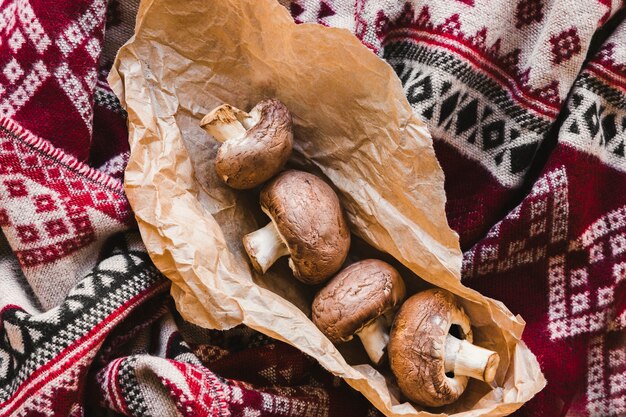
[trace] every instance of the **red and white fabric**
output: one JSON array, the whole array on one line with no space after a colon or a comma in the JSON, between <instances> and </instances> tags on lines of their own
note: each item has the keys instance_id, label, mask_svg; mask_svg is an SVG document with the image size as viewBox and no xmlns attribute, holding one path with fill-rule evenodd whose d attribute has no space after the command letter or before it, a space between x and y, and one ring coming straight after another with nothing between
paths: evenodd
<instances>
[{"instance_id":1,"label":"red and white fabric","mask_svg":"<svg viewBox=\"0 0 626 417\"><path fill-rule=\"evenodd\" d=\"M397 71L410 102L429 125L446 178L447 213L464 249L464 283L502 302L528 322L523 338L537 356L549 382L545 390L515 414L521 416L626 416L626 12L623 1L479 0L292 0L283 2L296 21L346 28ZM52 3L39 0L0 0L0 331L0 416L158 415L257 416L379 416L363 398L299 351L242 327L224 333L199 329L179 319L168 294L168 283L152 265L138 237L121 182L128 153L125 113L104 81L116 50L132 33L137 0L63 0Z\"/></svg>"},{"instance_id":2,"label":"red and white fabric","mask_svg":"<svg viewBox=\"0 0 626 417\"><path fill-rule=\"evenodd\" d=\"M452 227L459 232L464 251L464 283L502 302L529 322L523 339L538 357L548 380L548 387L519 413L523 415L559 416L566 413L597 416L626 415L626 282L626 160L624 152L626 137L626 26L623 11L611 19L623 6L623 2L522 0L511 2L482 2L473 0L392 2L358 1L292 1L290 7L296 20L347 28L393 66L402 81L410 103L424 117L434 137L437 154L446 175L447 213Z\"/></svg>"}]
</instances>

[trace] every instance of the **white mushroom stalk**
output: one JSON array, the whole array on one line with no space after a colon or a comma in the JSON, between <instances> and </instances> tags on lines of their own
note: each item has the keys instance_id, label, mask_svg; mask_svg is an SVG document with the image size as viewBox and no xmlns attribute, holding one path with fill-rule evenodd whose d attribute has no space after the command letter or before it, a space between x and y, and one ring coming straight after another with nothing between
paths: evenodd
<instances>
[{"instance_id":1,"label":"white mushroom stalk","mask_svg":"<svg viewBox=\"0 0 626 417\"><path fill-rule=\"evenodd\" d=\"M293 143L292 118L286 106L277 99L267 99L260 102L248 113L228 104L224 104L214 109L201 120L200 126L216 140L220 145L215 156L214 163L215 172L222 181L232 188L241 190L255 188L276 175L286 163L292 151Z\"/></svg>"},{"instance_id":2,"label":"white mushroom stalk","mask_svg":"<svg viewBox=\"0 0 626 417\"><path fill-rule=\"evenodd\" d=\"M453 372L455 376L466 376L481 380L490 383L494 380L499 363L499 356L497 353L472 344L466 340L461 340L450 334L446 335L445 348L444 372Z\"/></svg>"},{"instance_id":3,"label":"white mushroom stalk","mask_svg":"<svg viewBox=\"0 0 626 417\"><path fill-rule=\"evenodd\" d=\"M321 179L312 174L300 171L287 170L275 177L262 188L259 198L261 208L271 221L268 225L243 237L244 247L255 270L260 273L264 273L282 256L289 255L289 264L295 278L306 284L315 285L325 281L340 268L348 252L350 241L349 229L345 221L339 200L333 189Z\"/></svg>"},{"instance_id":4,"label":"white mushroom stalk","mask_svg":"<svg viewBox=\"0 0 626 417\"><path fill-rule=\"evenodd\" d=\"M277 230L273 221L271 221L264 227L244 236L243 241L244 247L249 256L254 268L259 272L264 273L281 257L290 254L288 248Z\"/></svg>"},{"instance_id":5,"label":"white mushroom stalk","mask_svg":"<svg viewBox=\"0 0 626 417\"><path fill-rule=\"evenodd\" d=\"M453 403L463 394L471 377L493 385L499 363L499 353L473 345L473 334L470 320L454 294L439 288L434 288L415 294L404 302L397 314L390 332L390 340L387 348L391 369L397 380L399 388L408 399L422 406L437 407ZM449 333L453 326L457 326L462 340Z\"/></svg>"},{"instance_id":6,"label":"white mushroom stalk","mask_svg":"<svg viewBox=\"0 0 626 417\"><path fill-rule=\"evenodd\" d=\"M247 129L250 129L255 123L249 114L228 104L224 104L216 108L205 116L201 122L201 127L214 137L218 142L223 143L229 140L244 138Z\"/></svg>"},{"instance_id":7,"label":"white mushroom stalk","mask_svg":"<svg viewBox=\"0 0 626 417\"><path fill-rule=\"evenodd\" d=\"M380 364L382 358L384 354L384 351L389 341L389 337L387 325L387 321L383 315L375 320L366 325L360 330L356 334L360 339L371 361L376 365Z\"/></svg>"}]
</instances>

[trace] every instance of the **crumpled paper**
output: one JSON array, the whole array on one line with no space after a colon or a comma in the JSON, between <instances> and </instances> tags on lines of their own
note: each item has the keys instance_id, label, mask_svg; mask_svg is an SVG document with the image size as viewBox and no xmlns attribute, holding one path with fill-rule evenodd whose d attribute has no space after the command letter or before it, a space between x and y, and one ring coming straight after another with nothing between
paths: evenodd
<instances>
[{"instance_id":1,"label":"crumpled paper","mask_svg":"<svg viewBox=\"0 0 626 417\"><path fill-rule=\"evenodd\" d=\"M144 0L141 4L134 37L120 50L108 80L128 112L131 153L125 177L125 188L147 248L156 266L172 281L172 295L183 318L206 328L228 329L241 323L300 349L359 391L387 416L453 415L458 416L493 416L511 414L546 384L535 357L520 339L525 323L500 303L462 285L460 281L461 255L457 235L449 228L445 215L444 177L433 150L431 138L425 126L412 111L392 68L368 50L348 31L309 24L296 25L283 7L273 0ZM224 102L249 111L260 99L278 97L293 113L295 141L291 166L321 174L336 189L344 206L353 233L369 245L388 254L403 265L409 291L432 284L457 294L472 321L476 342L501 354L496 389L474 380L455 404L428 412L402 400L388 370L377 371L358 355L343 354L309 321L310 305L315 290L293 279L284 259L263 277L252 271L240 241L243 235L267 224L258 204L258 191L234 191L220 182L212 168L218 144L198 126L202 116ZM364 254L353 244L352 258Z\"/></svg>"}]
</instances>

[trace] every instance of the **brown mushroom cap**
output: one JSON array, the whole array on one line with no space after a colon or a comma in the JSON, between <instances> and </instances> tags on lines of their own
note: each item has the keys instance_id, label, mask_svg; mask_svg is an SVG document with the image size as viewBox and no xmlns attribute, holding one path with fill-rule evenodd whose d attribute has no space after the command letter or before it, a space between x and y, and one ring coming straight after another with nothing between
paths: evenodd
<instances>
[{"instance_id":1,"label":"brown mushroom cap","mask_svg":"<svg viewBox=\"0 0 626 417\"><path fill-rule=\"evenodd\" d=\"M318 293L314 299L312 306L312 322L334 343L350 340L356 332L377 318L385 315L390 316L405 297L405 285L397 270L387 263L376 259L368 259L353 264L344 269L331 280Z\"/></svg>"},{"instance_id":2,"label":"brown mushroom cap","mask_svg":"<svg viewBox=\"0 0 626 417\"><path fill-rule=\"evenodd\" d=\"M472 334L469 320L450 292L440 289L432 289L415 294L404 302L397 314L393 323L388 348L388 354L391 367L402 393L412 401L425 406L441 406L455 401L464 391L468 382L468 376L447 377L444 370L445 348L446 338L452 325L458 325L465 340L472 342Z\"/></svg>"},{"instance_id":3,"label":"brown mushroom cap","mask_svg":"<svg viewBox=\"0 0 626 417\"><path fill-rule=\"evenodd\" d=\"M243 137L226 140L218 150L215 162L215 169L219 177L227 184L236 189L248 189L253 188L265 182L277 174L287 161L291 154L293 145L292 118L286 106L277 99L267 99L260 102L253 108L248 117L245 113L236 109L228 115L216 114L216 117L220 117L220 122L229 122L228 118L235 118L241 122L246 123L252 121L256 123L248 129Z\"/></svg>"},{"instance_id":4,"label":"brown mushroom cap","mask_svg":"<svg viewBox=\"0 0 626 417\"><path fill-rule=\"evenodd\" d=\"M260 197L260 203L263 210L271 219L290 252L290 265L296 278L307 284L316 284L321 283L338 271L346 258L350 244L350 233L338 198L333 189L317 176L301 171L289 170L280 174L263 188Z\"/></svg>"}]
</instances>

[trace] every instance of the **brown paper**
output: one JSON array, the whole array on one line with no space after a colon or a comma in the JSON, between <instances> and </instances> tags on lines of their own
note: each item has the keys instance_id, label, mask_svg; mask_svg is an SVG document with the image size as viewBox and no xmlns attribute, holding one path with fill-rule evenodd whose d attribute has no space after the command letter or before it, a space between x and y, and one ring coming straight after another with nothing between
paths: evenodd
<instances>
[{"instance_id":1,"label":"brown paper","mask_svg":"<svg viewBox=\"0 0 626 417\"><path fill-rule=\"evenodd\" d=\"M131 153L124 183L142 235L155 265L172 280L172 296L185 319L204 327L226 329L242 323L279 340L285 341L318 360L322 366L345 380L388 416L432 416L407 402L398 402L398 388L368 364L352 366L308 319L313 290L294 280L283 261L263 277L252 272L241 244L241 236L266 224L258 204L258 193L233 191L219 182L212 166L218 144L198 126L201 117L219 104L229 103L247 111L262 98L277 97L293 112L296 145L291 164L323 175L338 191L354 234L377 249L389 254L415 274L405 274L409 289L426 285L419 278L457 294L473 322L476 340L502 356L495 390L474 380L457 403L435 411L458 416L497 416L513 412L546 385L535 357L520 340L525 321L512 315L504 305L463 286L460 281L461 255L457 235L449 228L445 215L444 175L436 159L428 131L409 106L398 78L388 65L368 50L348 31L307 24L295 25L286 10L273 0L195 0L183 2L171 0L143 0L134 37L120 50L109 80L128 113Z\"/></svg>"}]
</instances>

